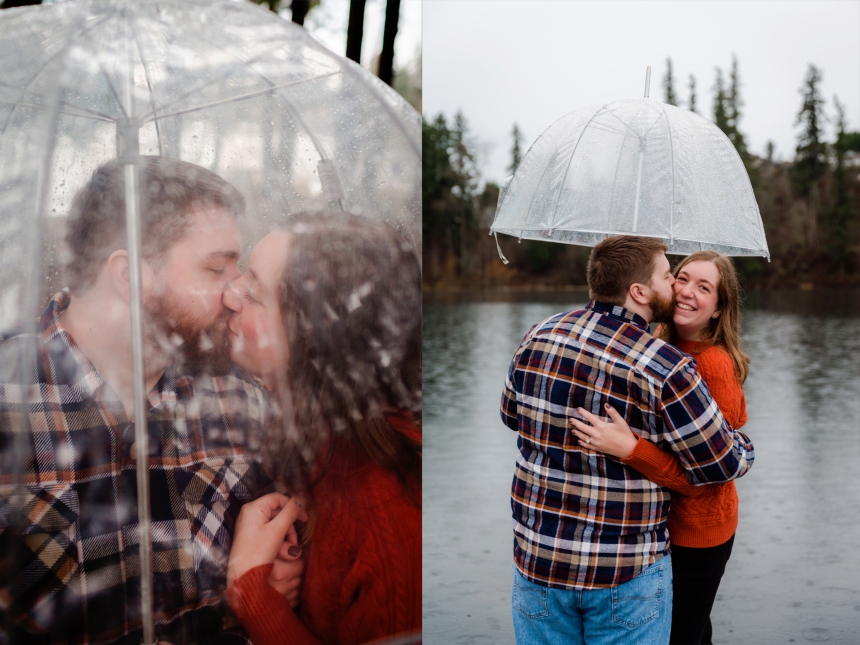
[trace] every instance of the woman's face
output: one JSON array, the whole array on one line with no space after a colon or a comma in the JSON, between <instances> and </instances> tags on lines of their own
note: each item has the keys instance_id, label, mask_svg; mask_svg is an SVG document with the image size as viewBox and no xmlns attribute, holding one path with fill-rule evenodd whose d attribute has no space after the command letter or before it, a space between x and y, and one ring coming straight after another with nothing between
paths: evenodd
<instances>
[{"instance_id":1,"label":"woman's face","mask_svg":"<svg viewBox=\"0 0 860 645\"><path fill-rule=\"evenodd\" d=\"M278 284L282 275L289 243L289 234L283 231L275 231L259 242L250 255L247 271L239 278L228 285L223 296L223 305L233 312L228 321L228 332L231 345L231 358L237 364L263 380L266 384L274 386L287 370L288 345L278 300Z\"/></svg>"},{"instance_id":2,"label":"woman's face","mask_svg":"<svg viewBox=\"0 0 860 645\"><path fill-rule=\"evenodd\" d=\"M718 308L718 288L720 276L717 266L711 261L693 261L682 267L677 276L674 285L676 307L673 320L681 338L689 340L701 340L701 334L712 318L718 317L721 313Z\"/></svg>"}]
</instances>

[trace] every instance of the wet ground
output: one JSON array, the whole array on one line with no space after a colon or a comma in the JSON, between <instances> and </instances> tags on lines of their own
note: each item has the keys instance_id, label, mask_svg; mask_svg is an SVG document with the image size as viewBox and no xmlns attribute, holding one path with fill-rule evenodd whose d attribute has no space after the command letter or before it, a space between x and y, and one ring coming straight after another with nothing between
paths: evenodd
<instances>
[{"instance_id":1,"label":"wet ground","mask_svg":"<svg viewBox=\"0 0 860 645\"><path fill-rule=\"evenodd\" d=\"M754 643L761 645L816 642L857 644L860 631L860 291L754 292L748 297L744 339L754 364L745 388L750 419L745 429L755 442L757 459L751 472L739 481L740 523L733 552L713 612L715 644ZM531 325L553 314L584 302L583 294L540 294L541 302L529 302L518 294L513 302L463 302L429 302L424 306L424 638L427 645L513 643L510 604L511 519L508 497L517 439L499 420L498 403L505 374L515 347Z\"/></svg>"}]
</instances>

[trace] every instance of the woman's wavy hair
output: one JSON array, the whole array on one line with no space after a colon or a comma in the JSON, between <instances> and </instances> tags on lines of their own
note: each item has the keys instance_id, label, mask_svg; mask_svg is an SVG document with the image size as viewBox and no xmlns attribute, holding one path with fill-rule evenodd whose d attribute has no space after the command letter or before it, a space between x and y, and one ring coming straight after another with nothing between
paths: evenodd
<instances>
[{"instance_id":1,"label":"woman's wavy hair","mask_svg":"<svg viewBox=\"0 0 860 645\"><path fill-rule=\"evenodd\" d=\"M333 212L318 212L293 215L283 229L289 234L285 265L279 286L279 302L288 344L288 365L281 391L283 410L292 420L266 436L264 464L271 475L297 492L311 491L325 471L336 443L346 443L353 456L363 455L400 477L414 502L420 506L421 459L420 438L398 432L385 417L395 414L410 416L420 429L422 385L421 366L422 315L420 264L415 250L395 229L362 216Z\"/></svg>"},{"instance_id":2,"label":"woman's wavy hair","mask_svg":"<svg viewBox=\"0 0 860 645\"><path fill-rule=\"evenodd\" d=\"M673 269L673 276L677 277L682 269L688 264L695 261L710 261L717 267L720 277L717 287L718 299L717 305L721 312L719 317L709 320L707 327L703 331L703 340L709 344L719 346L728 353L733 363L735 375L739 383L743 384L748 376L750 359L744 350L740 335L741 319L741 291L734 265L731 259L715 251L706 250L695 252L681 260ZM661 325L660 337L673 344L677 343L679 336L674 321Z\"/></svg>"}]
</instances>

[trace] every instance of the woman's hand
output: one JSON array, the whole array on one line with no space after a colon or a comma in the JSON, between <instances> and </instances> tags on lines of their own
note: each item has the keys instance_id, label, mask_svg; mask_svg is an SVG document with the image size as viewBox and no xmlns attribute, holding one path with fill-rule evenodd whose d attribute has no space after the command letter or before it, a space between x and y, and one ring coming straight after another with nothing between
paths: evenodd
<instances>
[{"instance_id":1,"label":"woman's hand","mask_svg":"<svg viewBox=\"0 0 860 645\"><path fill-rule=\"evenodd\" d=\"M576 409L591 425L572 418L568 419L568 424L574 434L579 438L581 447L598 451L619 458L628 458L633 451L638 440L637 436L631 431L629 426L623 418L612 406L607 403L605 408L613 422L606 422L581 408Z\"/></svg>"},{"instance_id":2,"label":"woman's hand","mask_svg":"<svg viewBox=\"0 0 860 645\"><path fill-rule=\"evenodd\" d=\"M244 505L241 510L236 525L228 564L227 581L228 587L246 572L255 567L274 562L283 546L285 555L291 558L290 547L298 548L296 544L285 546L285 539L289 535L295 541L294 524L296 520L307 521L308 515L295 500L278 493L271 493Z\"/></svg>"},{"instance_id":3,"label":"woman's hand","mask_svg":"<svg viewBox=\"0 0 860 645\"><path fill-rule=\"evenodd\" d=\"M288 534L287 539L282 543L268 580L269 585L286 598L292 608L298 607L300 599L304 572L307 565L306 559L302 557L302 549L297 544L297 540Z\"/></svg>"}]
</instances>

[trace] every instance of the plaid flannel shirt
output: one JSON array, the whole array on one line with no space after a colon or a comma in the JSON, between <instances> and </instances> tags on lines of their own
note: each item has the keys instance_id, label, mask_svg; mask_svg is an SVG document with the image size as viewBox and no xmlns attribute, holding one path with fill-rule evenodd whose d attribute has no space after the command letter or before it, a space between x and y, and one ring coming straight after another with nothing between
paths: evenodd
<instances>
[{"instance_id":1,"label":"plaid flannel shirt","mask_svg":"<svg viewBox=\"0 0 860 645\"><path fill-rule=\"evenodd\" d=\"M549 587L586 589L617 586L631 579L668 552L669 538L666 527L671 494L612 457L587 449L566 426L568 417L580 418L578 406L609 421L603 406L607 402L622 414L636 434L676 453L692 483L723 482L743 475L754 461L753 445L745 435L730 428L697 372L693 359L648 333L645 319L620 307L592 301L585 309L556 315L529 330L513 358L501 402L501 416L507 427L518 432L519 451L512 486L515 564L526 578Z\"/></svg>"},{"instance_id":2,"label":"plaid flannel shirt","mask_svg":"<svg viewBox=\"0 0 860 645\"><path fill-rule=\"evenodd\" d=\"M121 402L64 330L59 314L69 302L64 291L55 296L39 323L38 334L15 332L0 338L0 545L0 641L4 629L14 643L77 643L140 642L141 624L136 470L133 454L134 431ZM152 528L156 634L174 643L246 642L245 634L226 623L221 604L233 528L241 503L269 483L244 448L258 437L270 406L264 390L237 370L223 377L194 377L169 368L148 396L149 463Z\"/></svg>"}]
</instances>

